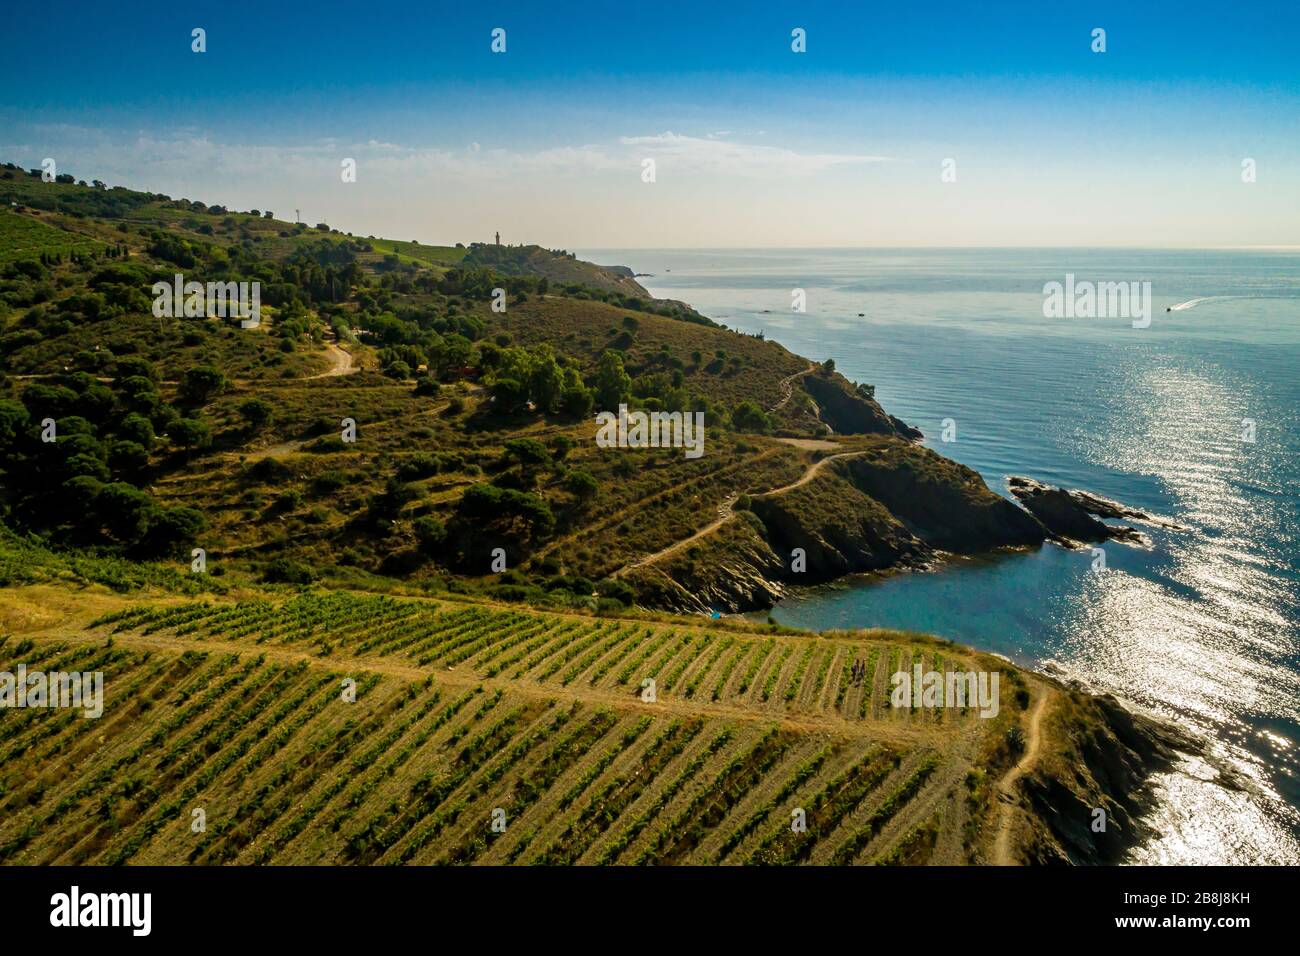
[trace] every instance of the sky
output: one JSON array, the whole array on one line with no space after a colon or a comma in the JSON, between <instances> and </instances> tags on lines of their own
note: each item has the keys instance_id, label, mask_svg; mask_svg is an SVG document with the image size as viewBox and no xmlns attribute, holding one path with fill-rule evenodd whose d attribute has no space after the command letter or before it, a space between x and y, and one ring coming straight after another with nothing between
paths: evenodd
<instances>
[{"instance_id":1,"label":"sky","mask_svg":"<svg viewBox=\"0 0 1300 956\"><path fill-rule=\"evenodd\" d=\"M910 246L1298 246L1300 230L1300 3L1108 2L945 3L683 2L271 3L63 3L15 4L0 21L0 159L32 167L51 156L61 172L239 209L257 208L354 233L443 244L491 239L569 249ZM192 51L194 28L205 30L206 52ZM343 182L343 160L356 161L356 182ZM792 50L794 29L804 30L806 52ZM491 50L497 28L505 30L505 53ZM1093 52L1096 29L1105 30L1105 52Z\"/></svg>"}]
</instances>

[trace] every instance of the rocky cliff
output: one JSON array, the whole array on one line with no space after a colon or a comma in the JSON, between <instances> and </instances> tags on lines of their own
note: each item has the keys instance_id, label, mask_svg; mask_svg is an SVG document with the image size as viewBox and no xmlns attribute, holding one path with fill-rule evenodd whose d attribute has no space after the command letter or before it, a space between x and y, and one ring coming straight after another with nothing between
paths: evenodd
<instances>
[{"instance_id":1,"label":"rocky cliff","mask_svg":"<svg viewBox=\"0 0 1300 956\"><path fill-rule=\"evenodd\" d=\"M1030 772L1020 781L1019 795L1032 829L1023 843L1026 863L1091 865L1121 863L1127 851L1153 834L1144 818L1153 806L1152 775L1174 768L1183 753L1205 756L1203 745L1177 728L1159 720L1130 710L1111 695L1096 696L1076 687L1065 687L1056 695L1042 731L1050 742ZM1230 788L1237 785L1224 768L1213 767Z\"/></svg>"},{"instance_id":2,"label":"rocky cliff","mask_svg":"<svg viewBox=\"0 0 1300 956\"><path fill-rule=\"evenodd\" d=\"M862 453L827 463L807 482L778 494L758 495L738 506L737 514L714 533L686 549L629 572L625 579L636 589L643 604L679 611L743 611L769 607L791 586L816 584L859 572L923 568L943 552L972 554L1010 547L1035 546L1047 539L1049 533L1033 516L988 489L978 474L919 445L894 437L873 438Z\"/></svg>"},{"instance_id":3,"label":"rocky cliff","mask_svg":"<svg viewBox=\"0 0 1300 956\"><path fill-rule=\"evenodd\" d=\"M861 393L839 374L819 370L803 376L801 380L804 389L818 405L820 419L836 433L845 435L868 434L895 435L913 439L922 437L920 432L885 411L874 398Z\"/></svg>"}]
</instances>

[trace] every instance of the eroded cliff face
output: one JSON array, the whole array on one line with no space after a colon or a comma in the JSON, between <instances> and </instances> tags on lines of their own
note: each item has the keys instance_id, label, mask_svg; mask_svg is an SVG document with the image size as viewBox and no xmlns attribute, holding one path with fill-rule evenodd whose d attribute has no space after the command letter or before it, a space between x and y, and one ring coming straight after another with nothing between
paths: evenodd
<instances>
[{"instance_id":1,"label":"eroded cliff face","mask_svg":"<svg viewBox=\"0 0 1300 956\"><path fill-rule=\"evenodd\" d=\"M1153 806L1152 775L1173 768L1181 754L1201 754L1202 745L1176 728L1127 709L1111 695L1095 696L1077 689L1065 689L1056 700L1044 731L1049 742L1036 766L1020 782L1021 805L1028 811L1031 831L1023 842L1025 863L1090 865L1120 863L1128 850L1153 834L1144 817Z\"/></svg>"},{"instance_id":2,"label":"eroded cliff face","mask_svg":"<svg viewBox=\"0 0 1300 956\"><path fill-rule=\"evenodd\" d=\"M665 557L656 563L631 569L623 578L638 594L638 603L659 609L690 613L717 611L737 612L770 607L786 595L785 574L782 562L766 538L763 526L750 512L741 512L703 543Z\"/></svg>"},{"instance_id":3,"label":"eroded cliff face","mask_svg":"<svg viewBox=\"0 0 1300 956\"><path fill-rule=\"evenodd\" d=\"M856 391L848 381L836 373L828 375L818 370L806 375L800 380L805 391L811 396L818 406L820 419L837 434L874 434L898 436L911 439L923 437L919 431L886 412L875 400Z\"/></svg>"},{"instance_id":4,"label":"eroded cliff face","mask_svg":"<svg viewBox=\"0 0 1300 956\"><path fill-rule=\"evenodd\" d=\"M776 553L783 556L783 568L791 579L815 584L852 573L879 570L906 565L921 566L931 555L931 549L882 505L860 489L838 461L825 467L822 473L803 486L780 495L753 497L750 508L762 528L765 540Z\"/></svg>"},{"instance_id":5,"label":"eroded cliff face","mask_svg":"<svg viewBox=\"0 0 1300 956\"><path fill-rule=\"evenodd\" d=\"M629 572L624 579L637 590L641 603L670 610L739 612L769 607L783 596L788 587L821 583L854 573L925 567L943 552L974 554L1002 548L1041 545L1048 533L1031 515L989 490L977 474L921 446L889 436L859 456L826 463L808 482L779 494L756 496L713 534L687 548Z\"/></svg>"},{"instance_id":6,"label":"eroded cliff face","mask_svg":"<svg viewBox=\"0 0 1300 956\"><path fill-rule=\"evenodd\" d=\"M990 491L979 474L922 446L894 440L877 442L876 447L843 462L855 486L886 508L931 548L969 555L1002 547L1039 546L1049 534L1039 521L1012 502Z\"/></svg>"}]
</instances>

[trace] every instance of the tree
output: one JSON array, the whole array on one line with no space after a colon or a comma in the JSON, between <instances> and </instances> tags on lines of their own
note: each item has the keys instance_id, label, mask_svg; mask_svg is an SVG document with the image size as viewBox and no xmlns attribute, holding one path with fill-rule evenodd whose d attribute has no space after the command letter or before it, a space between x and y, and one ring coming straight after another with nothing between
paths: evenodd
<instances>
[{"instance_id":1,"label":"tree","mask_svg":"<svg viewBox=\"0 0 1300 956\"><path fill-rule=\"evenodd\" d=\"M619 601L628 606L634 604L636 595L632 588L626 582L612 578L598 582L596 588L599 596Z\"/></svg>"},{"instance_id":2,"label":"tree","mask_svg":"<svg viewBox=\"0 0 1300 956\"><path fill-rule=\"evenodd\" d=\"M118 427L117 432L121 439L137 443L147 449L152 447L156 439L154 428L148 418L140 414L133 412L124 417Z\"/></svg>"},{"instance_id":3,"label":"tree","mask_svg":"<svg viewBox=\"0 0 1300 956\"><path fill-rule=\"evenodd\" d=\"M272 420L274 412L273 407L268 403L260 399L255 398L245 401L239 409L241 416L247 424L250 431L256 432L266 427Z\"/></svg>"},{"instance_id":4,"label":"tree","mask_svg":"<svg viewBox=\"0 0 1300 956\"><path fill-rule=\"evenodd\" d=\"M399 359L394 359L386 364L382 369L382 374L390 378L400 381L408 380L411 376L411 368L407 363Z\"/></svg>"},{"instance_id":5,"label":"tree","mask_svg":"<svg viewBox=\"0 0 1300 956\"><path fill-rule=\"evenodd\" d=\"M544 346L535 357L529 383L530 396L539 411L550 414L557 411L561 405L564 383L564 376L549 346Z\"/></svg>"},{"instance_id":6,"label":"tree","mask_svg":"<svg viewBox=\"0 0 1300 956\"><path fill-rule=\"evenodd\" d=\"M142 539L147 530L150 519L155 514L156 506L144 492L125 482L115 482L103 486L93 500L93 509L112 537L123 544L132 545Z\"/></svg>"},{"instance_id":7,"label":"tree","mask_svg":"<svg viewBox=\"0 0 1300 956\"><path fill-rule=\"evenodd\" d=\"M457 333L452 333L444 336L434 353L433 359L441 373L473 364L474 344L466 337Z\"/></svg>"},{"instance_id":8,"label":"tree","mask_svg":"<svg viewBox=\"0 0 1300 956\"><path fill-rule=\"evenodd\" d=\"M4 398L0 403L0 451L5 451L11 448L28 424L29 416L27 408L17 402Z\"/></svg>"},{"instance_id":9,"label":"tree","mask_svg":"<svg viewBox=\"0 0 1300 956\"><path fill-rule=\"evenodd\" d=\"M444 523L435 516L422 516L414 521L414 532L422 552L430 554L436 550L445 540L447 532Z\"/></svg>"},{"instance_id":10,"label":"tree","mask_svg":"<svg viewBox=\"0 0 1300 956\"><path fill-rule=\"evenodd\" d=\"M78 400L77 394L69 388L62 386L50 386L40 383L33 383L23 390L20 399L34 420L39 421L47 417L59 419L76 413Z\"/></svg>"},{"instance_id":11,"label":"tree","mask_svg":"<svg viewBox=\"0 0 1300 956\"><path fill-rule=\"evenodd\" d=\"M139 476L148 466L149 458L147 449L142 445L136 442L128 440L119 440L113 444L109 451L108 460L110 468L116 473L129 477Z\"/></svg>"},{"instance_id":12,"label":"tree","mask_svg":"<svg viewBox=\"0 0 1300 956\"><path fill-rule=\"evenodd\" d=\"M179 386L179 393L183 400L192 405L204 405L227 387L226 376L218 369L210 365L200 365L185 371L182 375Z\"/></svg>"},{"instance_id":13,"label":"tree","mask_svg":"<svg viewBox=\"0 0 1300 956\"><path fill-rule=\"evenodd\" d=\"M505 444L504 458L508 460L513 459L526 469L546 466L551 464L551 456L544 444L536 439L528 438L509 439Z\"/></svg>"},{"instance_id":14,"label":"tree","mask_svg":"<svg viewBox=\"0 0 1300 956\"><path fill-rule=\"evenodd\" d=\"M536 538L549 534L554 529L554 517L547 502L535 494L487 484L479 484L470 487L461 497L457 510L457 517L462 528L473 529L476 533L485 527L518 522L526 535Z\"/></svg>"},{"instance_id":15,"label":"tree","mask_svg":"<svg viewBox=\"0 0 1300 956\"><path fill-rule=\"evenodd\" d=\"M732 412L731 419L733 427L741 431L763 433L769 430L771 426L770 419L759 406L751 401L741 401Z\"/></svg>"},{"instance_id":16,"label":"tree","mask_svg":"<svg viewBox=\"0 0 1300 956\"><path fill-rule=\"evenodd\" d=\"M264 566L262 580L267 583L279 583L305 585L314 582L317 573L308 565L286 558L275 558Z\"/></svg>"},{"instance_id":17,"label":"tree","mask_svg":"<svg viewBox=\"0 0 1300 956\"><path fill-rule=\"evenodd\" d=\"M565 488L582 502L588 502L595 496L599 489L597 480L589 472L574 470L569 472L565 479Z\"/></svg>"},{"instance_id":18,"label":"tree","mask_svg":"<svg viewBox=\"0 0 1300 956\"><path fill-rule=\"evenodd\" d=\"M405 505L419 497L419 490L413 485L394 474L387 480L384 491L371 496L368 508L371 521L377 524L395 519Z\"/></svg>"},{"instance_id":19,"label":"tree","mask_svg":"<svg viewBox=\"0 0 1300 956\"><path fill-rule=\"evenodd\" d=\"M502 412L509 413L517 412L525 406L528 400L528 388L524 383L514 377L500 376L494 379L491 387L494 403Z\"/></svg>"},{"instance_id":20,"label":"tree","mask_svg":"<svg viewBox=\"0 0 1300 956\"><path fill-rule=\"evenodd\" d=\"M114 377L119 380L123 380L136 376L144 377L152 381L157 381L159 375L152 363L145 359L137 356L128 356L116 359L114 366Z\"/></svg>"},{"instance_id":21,"label":"tree","mask_svg":"<svg viewBox=\"0 0 1300 956\"><path fill-rule=\"evenodd\" d=\"M206 519L202 512L192 508L182 506L168 509L159 509L151 517L147 531L142 543L142 548L148 553L161 555L174 552L179 548L190 545L206 527Z\"/></svg>"},{"instance_id":22,"label":"tree","mask_svg":"<svg viewBox=\"0 0 1300 956\"><path fill-rule=\"evenodd\" d=\"M168 427L168 436L175 445L188 451L199 448L206 447L211 444L212 437L210 428L204 423L196 419L184 418L179 418Z\"/></svg>"},{"instance_id":23,"label":"tree","mask_svg":"<svg viewBox=\"0 0 1300 956\"><path fill-rule=\"evenodd\" d=\"M562 392L560 405L563 413L576 419L588 417L594 405L594 396L592 390L586 387L575 369L567 367L564 371L564 384Z\"/></svg>"},{"instance_id":24,"label":"tree","mask_svg":"<svg viewBox=\"0 0 1300 956\"><path fill-rule=\"evenodd\" d=\"M594 388L596 405L602 410L615 411L619 405L629 402L631 391L631 379L625 370L622 358L617 352L607 350L601 354L595 376Z\"/></svg>"},{"instance_id":25,"label":"tree","mask_svg":"<svg viewBox=\"0 0 1300 956\"><path fill-rule=\"evenodd\" d=\"M103 482L109 481L110 473L108 467L101 458L90 454L78 453L69 456L64 464L64 470L69 477L87 476Z\"/></svg>"},{"instance_id":26,"label":"tree","mask_svg":"<svg viewBox=\"0 0 1300 956\"><path fill-rule=\"evenodd\" d=\"M554 458L558 461L565 459L575 446L574 440L567 435L562 434L556 436L551 442L551 446Z\"/></svg>"}]
</instances>

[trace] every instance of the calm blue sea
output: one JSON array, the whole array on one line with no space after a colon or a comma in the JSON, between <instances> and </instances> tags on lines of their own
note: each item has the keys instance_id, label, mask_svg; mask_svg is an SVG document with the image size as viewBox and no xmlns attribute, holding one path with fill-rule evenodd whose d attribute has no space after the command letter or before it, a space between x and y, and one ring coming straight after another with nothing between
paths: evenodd
<instances>
[{"instance_id":1,"label":"calm blue sea","mask_svg":"<svg viewBox=\"0 0 1300 956\"><path fill-rule=\"evenodd\" d=\"M886 626L931 632L1001 654L1034 668L1052 660L1072 676L1163 714L1205 735L1246 781L1238 791L1214 785L1209 768L1197 760L1159 779L1161 838L1135 852L1133 862L1300 863L1300 335L1300 251L1002 250L588 250L580 257L654 274L640 280L654 295L681 299L733 329L763 333L811 359L832 358L848 378L873 383L885 409L924 430L931 447L978 470L991 489L1006 495L1006 477L1014 473L1097 493L1177 521L1187 532L1153 530L1151 550L1107 544L1105 571L1094 571L1091 553L1046 546L1035 553L956 562L942 571L845 582L792 596L773 612L780 622L817 629ZM1150 328L1136 329L1128 318L1045 319L1043 285L1071 274L1077 281L1150 281L1154 307ZM791 311L795 288L807 291L807 313ZM940 441L944 419L955 422L956 441Z\"/></svg>"}]
</instances>

